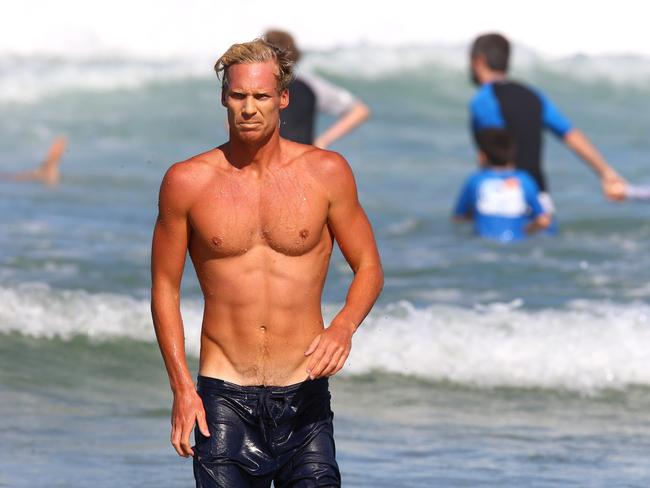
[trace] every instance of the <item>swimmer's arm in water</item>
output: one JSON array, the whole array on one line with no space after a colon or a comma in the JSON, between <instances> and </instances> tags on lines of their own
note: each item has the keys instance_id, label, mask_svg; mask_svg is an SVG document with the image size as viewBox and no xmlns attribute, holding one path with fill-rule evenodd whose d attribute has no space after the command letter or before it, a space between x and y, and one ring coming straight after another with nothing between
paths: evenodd
<instances>
[{"instance_id":1,"label":"swimmer's arm in water","mask_svg":"<svg viewBox=\"0 0 650 488\"><path fill-rule=\"evenodd\" d=\"M354 273L354 277L348 291L344 306L326 329L313 340L304 355L311 357L306 370L312 379L334 375L342 368L350 352L352 336L371 309L380 293L384 282L382 266L370 222L359 202L353 174L347 162L337 154L328 152L326 158L323 162L322 176L329 197L328 224L344 256Z\"/></svg>"},{"instance_id":2,"label":"swimmer's arm in water","mask_svg":"<svg viewBox=\"0 0 650 488\"><path fill-rule=\"evenodd\" d=\"M526 227L525 232L528 234L532 234L546 229L550 226L552 221L552 217L548 214L541 214L532 220Z\"/></svg>"},{"instance_id":3,"label":"swimmer's arm in water","mask_svg":"<svg viewBox=\"0 0 650 488\"><path fill-rule=\"evenodd\" d=\"M352 108L335 121L326 131L316 138L314 145L321 148L326 148L334 142L349 133L368 119L370 115L370 110L367 105L360 101L356 101Z\"/></svg>"},{"instance_id":4,"label":"swimmer's arm in water","mask_svg":"<svg viewBox=\"0 0 650 488\"><path fill-rule=\"evenodd\" d=\"M58 136L51 145L44 161L39 167L33 170L10 174L1 174L0 178L15 181L39 181L48 186L54 186L58 184L60 180L60 172L59 168L62 156L67 146L67 139L63 136Z\"/></svg>"},{"instance_id":5,"label":"swimmer's arm in water","mask_svg":"<svg viewBox=\"0 0 650 488\"><path fill-rule=\"evenodd\" d=\"M473 178L471 176L464 184L458 198L452 214L452 221L456 223L468 222L474 220L474 204L473 200L474 188Z\"/></svg>"},{"instance_id":6,"label":"swimmer's arm in water","mask_svg":"<svg viewBox=\"0 0 650 488\"><path fill-rule=\"evenodd\" d=\"M625 198L625 190L626 182L605 160L601 154L586 136L579 130L574 128L568 131L564 136L564 143L571 149L593 169L601 180L602 191L606 198L613 200L621 200Z\"/></svg>"},{"instance_id":7,"label":"swimmer's arm in water","mask_svg":"<svg viewBox=\"0 0 650 488\"><path fill-rule=\"evenodd\" d=\"M180 309L180 286L189 242L190 230L188 217L193 197L196 193L195 170L189 162L175 164L170 168L162 181L159 198L159 211L153 234L151 266L152 277L151 306L153 322L158 342L168 374L173 395L171 444L180 456L187 457L193 454L189 441L190 435L197 422L204 436L209 436L203 404L195 389L187 363L184 340L184 329Z\"/></svg>"},{"instance_id":8,"label":"swimmer's arm in water","mask_svg":"<svg viewBox=\"0 0 650 488\"><path fill-rule=\"evenodd\" d=\"M536 182L527 174L523 173L518 177L520 178L526 202L531 212L532 220L526 225L525 232L528 234L532 234L547 229L552 224L552 214L546 213L539 198L540 190Z\"/></svg>"}]
</instances>

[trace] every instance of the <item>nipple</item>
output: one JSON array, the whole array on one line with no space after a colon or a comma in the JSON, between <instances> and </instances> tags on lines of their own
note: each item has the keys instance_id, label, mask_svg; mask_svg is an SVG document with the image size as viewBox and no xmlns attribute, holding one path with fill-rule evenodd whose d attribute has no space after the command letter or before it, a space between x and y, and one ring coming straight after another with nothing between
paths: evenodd
<instances>
[{"instance_id":1,"label":"nipple","mask_svg":"<svg viewBox=\"0 0 650 488\"><path fill-rule=\"evenodd\" d=\"M222 240L218 237L213 237L212 239L212 243L217 247L221 247L222 245Z\"/></svg>"},{"instance_id":2,"label":"nipple","mask_svg":"<svg viewBox=\"0 0 650 488\"><path fill-rule=\"evenodd\" d=\"M305 240L309 235L309 230L305 229L302 229L299 233L301 239Z\"/></svg>"}]
</instances>

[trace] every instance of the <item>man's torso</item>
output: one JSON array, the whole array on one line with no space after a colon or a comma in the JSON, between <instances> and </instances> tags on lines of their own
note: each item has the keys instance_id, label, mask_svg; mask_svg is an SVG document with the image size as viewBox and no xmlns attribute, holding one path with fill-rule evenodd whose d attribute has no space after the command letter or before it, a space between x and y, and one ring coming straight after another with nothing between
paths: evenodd
<instances>
[{"instance_id":1,"label":"man's torso","mask_svg":"<svg viewBox=\"0 0 650 488\"><path fill-rule=\"evenodd\" d=\"M283 141L281 158L259 174L231 167L218 149L196 157L208 165L199 174L201 188L189 213L190 238L188 247L204 295L205 305L202 333L200 374L242 385L289 385L307 378L304 351L323 328L320 301L333 241L327 223L329 201L326 186L319 176L317 158L321 151Z\"/></svg>"},{"instance_id":2,"label":"man's torso","mask_svg":"<svg viewBox=\"0 0 650 488\"><path fill-rule=\"evenodd\" d=\"M534 91L521 84L509 80L483 85L474 98L471 105L472 115L472 126L474 134L486 128L501 128L508 129L516 143L516 156L515 160L518 168L527 171L535 180L543 192L546 188L546 181L541 167L542 155L543 108L542 101Z\"/></svg>"}]
</instances>

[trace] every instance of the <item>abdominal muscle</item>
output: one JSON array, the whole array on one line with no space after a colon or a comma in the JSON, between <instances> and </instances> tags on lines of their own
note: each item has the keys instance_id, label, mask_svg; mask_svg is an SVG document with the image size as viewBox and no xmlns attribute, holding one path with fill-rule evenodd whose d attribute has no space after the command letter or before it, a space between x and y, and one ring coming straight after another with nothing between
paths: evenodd
<instances>
[{"instance_id":1,"label":"abdominal muscle","mask_svg":"<svg viewBox=\"0 0 650 488\"><path fill-rule=\"evenodd\" d=\"M275 260L275 265L258 266L257 263L269 263L268 259L256 255L256 250L229 260L210 260L195 267L204 292L205 305L201 339L200 374L245 386L255 385L286 386L306 380L308 376L306 369L309 358L304 354L316 336L322 332L324 325L321 310L321 295L330 253L321 253L316 248L314 253L295 257L284 256Z\"/></svg>"}]
</instances>

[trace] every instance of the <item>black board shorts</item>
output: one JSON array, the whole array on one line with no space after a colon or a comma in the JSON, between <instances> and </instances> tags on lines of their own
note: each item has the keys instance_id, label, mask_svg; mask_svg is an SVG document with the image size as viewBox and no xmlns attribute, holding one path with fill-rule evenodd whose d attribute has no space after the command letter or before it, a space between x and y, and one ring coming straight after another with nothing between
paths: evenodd
<instances>
[{"instance_id":1,"label":"black board shorts","mask_svg":"<svg viewBox=\"0 0 650 488\"><path fill-rule=\"evenodd\" d=\"M266 386L241 386L213 378L198 376L197 390L205 409L210 437L204 436L196 427L193 465L197 488L247 488L270 487L272 481L275 488L341 487L340 474L336 461L328 378L322 378L284 387Z\"/></svg>"}]
</instances>

